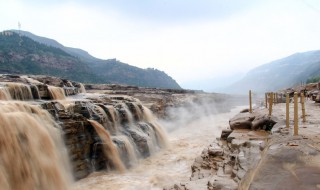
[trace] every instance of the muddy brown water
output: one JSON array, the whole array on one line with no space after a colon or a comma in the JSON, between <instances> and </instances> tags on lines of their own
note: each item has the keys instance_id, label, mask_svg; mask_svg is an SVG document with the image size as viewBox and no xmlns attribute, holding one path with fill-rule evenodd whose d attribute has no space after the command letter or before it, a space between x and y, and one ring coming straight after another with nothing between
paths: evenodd
<instances>
[{"instance_id":1,"label":"muddy brown water","mask_svg":"<svg viewBox=\"0 0 320 190\"><path fill-rule=\"evenodd\" d=\"M168 134L169 143L169 147L154 154L150 157L139 161L137 165L128 170L123 173L113 172L109 173L103 172L95 172L88 177L75 183L73 187L76 190L83 190L87 189L94 190L147 190L159 190L166 186L174 184L175 182L186 181L188 180L191 174L191 166L195 158L201 154L202 150L219 136L222 129L227 127L229 119L245 107L236 107L229 112L208 116L202 117L191 122L184 123L179 122L179 126L175 126L177 129ZM176 123L160 122L160 124L165 128L169 128Z\"/></svg>"}]
</instances>

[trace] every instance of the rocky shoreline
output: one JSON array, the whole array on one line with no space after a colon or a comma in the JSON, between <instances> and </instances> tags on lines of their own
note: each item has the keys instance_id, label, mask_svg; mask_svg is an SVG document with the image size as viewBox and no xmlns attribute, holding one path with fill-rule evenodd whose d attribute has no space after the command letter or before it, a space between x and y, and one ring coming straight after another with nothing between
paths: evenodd
<instances>
[{"instance_id":1,"label":"rocky shoreline","mask_svg":"<svg viewBox=\"0 0 320 190\"><path fill-rule=\"evenodd\" d=\"M120 85L87 85L55 77L35 75L0 75L0 93L1 107L13 107L11 112L20 107L27 107L26 114L36 118L39 111L33 111L39 109L50 114L53 120L54 126L63 136L65 149L57 151L68 152L73 178L77 180L84 178L96 171L111 171L123 168L131 168L137 160L145 158L165 147L165 135L151 111L159 117L174 120L175 116L170 113L171 108L185 107L191 114L195 105L209 105L201 114L224 112L229 111L235 101L242 101L236 98L221 94L212 94L188 90L181 90L146 88ZM190 117L185 120L194 120ZM15 139L21 139L18 135Z\"/></svg>"},{"instance_id":2,"label":"rocky shoreline","mask_svg":"<svg viewBox=\"0 0 320 190\"><path fill-rule=\"evenodd\" d=\"M197 157L191 167L192 173L189 181L177 183L169 187L163 188L166 190L192 190L201 189L216 190L247 189L319 189L320 185L319 179L320 175L320 142L319 138L320 130L320 119L318 116L320 109L319 104L308 100L306 105L307 115L307 122L299 123L300 127L298 136L293 136L293 122L290 123L291 129L285 129L285 104L281 103L274 106L274 112L272 117L268 117L268 110L264 108L256 108L251 115L245 110L230 120L228 129L222 131L221 136L202 151L201 155Z\"/></svg>"}]
</instances>

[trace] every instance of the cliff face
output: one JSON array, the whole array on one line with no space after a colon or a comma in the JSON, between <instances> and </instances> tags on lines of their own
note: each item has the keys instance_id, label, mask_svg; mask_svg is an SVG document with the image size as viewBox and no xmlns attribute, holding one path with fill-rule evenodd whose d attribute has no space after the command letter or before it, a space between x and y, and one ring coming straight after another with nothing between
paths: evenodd
<instances>
[{"instance_id":1,"label":"cliff face","mask_svg":"<svg viewBox=\"0 0 320 190\"><path fill-rule=\"evenodd\" d=\"M48 119L48 122L54 124L48 127L56 128L63 135L74 178L79 179L85 177L93 171L106 170L123 170L137 164L138 159L147 157L167 145L167 141L166 134L158 123L150 110L133 97L121 95L112 96L103 94L97 94L85 93L84 86L80 83L53 77L28 75L30 76L6 75L0 75L0 98L1 108L10 107L10 110L0 112L1 116L7 112L17 115L17 119L31 127L27 120L20 119L17 108L26 107L25 112L29 112L35 118L41 117L45 113L50 113L53 120ZM7 166L11 170L22 171L23 168L11 166ZM19 121L11 125L12 129L19 128ZM27 143L24 147L27 151L35 147L29 147ZM3 152L3 156L9 155L9 152ZM43 157L42 153L38 153L37 157ZM1 129L6 130L6 126L1 126ZM18 133L16 138L22 140ZM59 152L64 152L63 147ZM22 180L16 183L23 183Z\"/></svg>"},{"instance_id":2,"label":"cliff face","mask_svg":"<svg viewBox=\"0 0 320 190\"><path fill-rule=\"evenodd\" d=\"M81 82L123 84L147 87L181 89L178 83L172 78L162 71L155 69L143 69L123 63L115 59L103 60L96 58L84 51L80 49L66 47L54 40L34 35L28 32L22 31L5 31L0 34L0 62L2 63L0 66L0 72L5 73L34 74L42 74L62 77Z\"/></svg>"}]
</instances>

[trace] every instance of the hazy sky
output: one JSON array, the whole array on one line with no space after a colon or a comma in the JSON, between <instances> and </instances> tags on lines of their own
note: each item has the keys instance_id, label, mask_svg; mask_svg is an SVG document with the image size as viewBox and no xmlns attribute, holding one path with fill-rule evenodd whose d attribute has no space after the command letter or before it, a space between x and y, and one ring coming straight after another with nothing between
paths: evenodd
<instances>
[{"instance_id":1,"label":"hazy sky","mask_svg":"<svg viewBox=\"0 0 320 190\"><path fill-rule=\"evenodd\" d=\"M298 52L320 49L320 0L0 0L0 30L17 29L19 21L22 29L38 35L55 39L66 46L84 49L94 56L103 59L116 58L123 62L143 68L156 68L164 71L171 76L185 88L197 88L198 84L191 81L208 81L213 78L237 75L257 66L282 57Z\"/></svg>"}]
</instances>

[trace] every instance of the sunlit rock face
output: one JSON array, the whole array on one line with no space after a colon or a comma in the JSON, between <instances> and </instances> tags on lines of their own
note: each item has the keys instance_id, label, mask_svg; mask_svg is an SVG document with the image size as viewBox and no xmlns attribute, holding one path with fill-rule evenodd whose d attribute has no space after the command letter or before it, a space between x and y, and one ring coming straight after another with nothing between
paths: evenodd
<instances>
[{"instance_id":1,"label":"sunlit rock face","mask_svg":"<svg viewBox=\"0 0 320 190\"><path fill-rule=\"evenodd\" d=\"M67 157L66 161L62 161L62 165L70 163L70 171L63 171L78 179L85 177L93 171L106 170L117 170L122 171L136 164L139 159L149 156L160 149L167 146L167 141L166 134L149 109L141 104L139 100L130 96L87 93L82 84L58 78L45 76L30 76L0 75L0 104L6 104L14 102L21 108L21 104L35 107L42 111L36 111L29 109L30 114L37 118L41 117L44 113L49 118L41 118L41 120L50 120L53 124L55 131L63 137L59 140L52 140L52 147L56 147L56 143L60 144L62 148L55 149L51 148L54 153L51 154L67 153ZM1 175L5 175L10 170L21 171L24 169L17 165L6 166L6 167ZM18 136L16 146L22 147L27 151L33 148L31 144L25 144L20 141L22 137ZM32 176L30 180L37 181L38 175L43 175L45 179L48 172L44 171L43 173ZM33 156L41 158L47 152L39 151ZM29 127L28 121L20 117L21 122L26 124L25 128ZM61 185L55 189L62 189L68 185ZM1 130L6 130L7 125L1 125ZM50 130L47 139L52 139ZM26 165L32 164L32 158ZM5 154L9 153L4 150L0 150ZM12 115L17 114L14 110ZM23 181L19 181L16 183L23 183ZM46 127L39 124L39 127ZM31 171L33 166L29 166Z\"/></svg>"}]
</instances>

